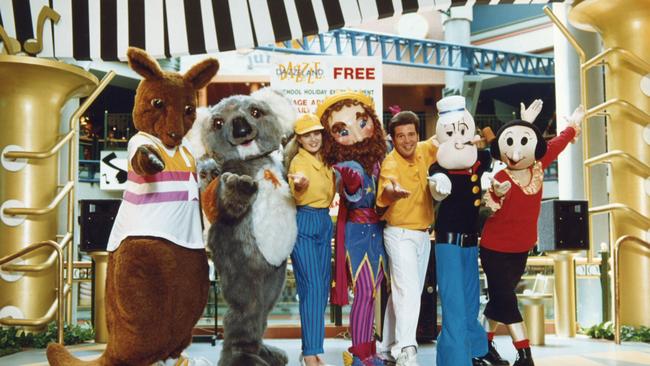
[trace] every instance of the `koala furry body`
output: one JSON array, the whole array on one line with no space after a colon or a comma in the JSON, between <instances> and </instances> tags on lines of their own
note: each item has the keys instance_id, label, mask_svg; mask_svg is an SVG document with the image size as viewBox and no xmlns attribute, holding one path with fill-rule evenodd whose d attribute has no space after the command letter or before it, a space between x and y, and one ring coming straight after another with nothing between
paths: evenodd
<instances>
[{"instance_id":1,"label":"koala furry body","mask_svg":"<svg viewBox=\"0 0 650 366\"><path fill-rule=\"evenodd\" d=\"M282 157L278 152L283 135L282 122L273 107L260 99L248 96L235 96L225 99L210 109L212 126L205 137L207 152L219 165L219 185L216 191L216 203L218 217L210 229L208 242L221 283L223 296L230 308L224 318L224 344L219 362L219 366L240 365L253 365L276 366L285 365L288 360L284 351L263 344L262 339L267 323L267 317L282 292L286 273L286 260L293 249L297 233L295 205L282 166Z\"/></svg>"}]
</instances>

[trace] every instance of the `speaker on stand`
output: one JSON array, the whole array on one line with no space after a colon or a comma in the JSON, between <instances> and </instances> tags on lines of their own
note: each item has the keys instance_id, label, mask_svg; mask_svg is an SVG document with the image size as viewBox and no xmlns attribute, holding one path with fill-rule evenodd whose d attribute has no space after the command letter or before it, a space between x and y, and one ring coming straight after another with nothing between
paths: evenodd
<instances>
[{"instance_id":1,"label":"speaker on stand","mask_svg":"<svg viewBox=\"0 0 650 366\"><path fill-rule=\"evenodd\" d=\"M554 318L556 334L563 337L574 337L576 333L576 295L575 258L580 252L589 248L588 206L587 201L560 200L542 201L538 224L538 249L547 253L554 261L554 275L555 279L554 298Z\"/></svg>"}]
</instances>

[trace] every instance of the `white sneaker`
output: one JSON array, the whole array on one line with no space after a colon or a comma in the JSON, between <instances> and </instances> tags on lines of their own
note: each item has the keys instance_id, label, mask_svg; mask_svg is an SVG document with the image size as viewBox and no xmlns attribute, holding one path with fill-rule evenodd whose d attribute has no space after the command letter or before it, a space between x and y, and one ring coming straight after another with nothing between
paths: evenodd
<instances>
[{"instance_id":1,"label":"white sneaker","mask_svg":"<svg viewBox=\"0 0 650 366\"><path fill-rule=\"evenodd\" d=\"M384 351L380 353L379 354L379 358L386 364L394 365L396 362L396 360L392 355L389 349L388 351Z\"/></svg>"},{"instance_id":2,"label":"white sneaker","mask_svg":"<svg viewBox=\"0 0 650 366\"><path fill-rule=\"evenodd\" d=\"M213 366L213 364L207 359L203 357L192 358L188 357L184 352L178 359L169 359L165 361L158 361L154 366Z\"/></svg>"},{"instance_id":3,"label":"white sneaker","mask_svg":"<svg viewBox=\"0 0 650 366\"><path fill-rule=\"evenodd\" d=\"M401 351L397 358L396 363L397 366L418 366L417 359L417 350L415 346L411 346L407 347L403 347Z\"/></svg>"},{"instance_id":4,"label":"white sneaker","mask_svg":"<svg viewBox=\"0 0 650 366\"><path fill-rule=\"evenodd\" d=\"M319 366L335 366L333 365L327 364L324 360L319 357L321 356L316 355L317 361L318 359ZM306 362L302 353L301 353L299 358L299 362L300 366L306 366Z\"/></svg>"}]
</instances>

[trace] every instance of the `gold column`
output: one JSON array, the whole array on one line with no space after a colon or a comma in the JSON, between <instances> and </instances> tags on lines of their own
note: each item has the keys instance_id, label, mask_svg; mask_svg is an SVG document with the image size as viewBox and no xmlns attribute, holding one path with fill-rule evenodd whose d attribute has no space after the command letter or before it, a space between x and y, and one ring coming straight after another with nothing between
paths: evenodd
<instances>
[{"instance_id":1,"label":"gold column","mask_svg":"<svg viewBox=\"0 0 650 366\"><path fill-rule=\"evenodd\" d=\"M587 118L598 115L605 110L608 117L607 126L607 146L611 156L615 151L618 157L605 159L611 166L610 204L591 208L591 213L607 212L611 214L611 246L617 239L627 235L645 238L650 227L650 196L644 191L644 182L647 178L650 165L650 146L643 140L644 128L650 128L650 97L641 91L641 80L650 73L650 43L647 38L650 33L650 0L584 0L576 3L569 15L570 22L579 29L600 33L606 50L592 61L586 62L586 66L593 66L602 61L604 65L607 102L588 108ZM620 282L621 308L615 310L620 313L622 323L637 326L641 325L650 326L650 249L636 246L624 247L620 255ZM588 87L583 93L588 93Z\"/></svg>"},{"instance_id":2,"label":"gold column","mask_svg":"<svg viewBox=\"0 0 650 366\"><path fill-rule=\"evenodd\" d=\"M554 317L556 334L565 337L575 337L576 333L576 298L575 275L575 256L580 252L568 251L559 251L548 254L554 259L555 288L554 297Z\"/></svg>"},{"instance_id":3,"label":"gold column","mask_svg":"<svg viewBox=\"0 0 650 366\"><path fill-rule=\"evenodd\" d=\"M108 252L99 251L90 253L90 255L93 259L93 274L94 278L93 283L93 315L92 313L93 324L95 331L95 342L100 343L108 343L108 332L106 318L105 297L107 268L108 266Z\"/></svg>"},{"instance_id":4,"label":"gold column","mask_svg":"<svg viewBox=\"0 0 650 366\"><path fill-rule=\"evenodd\" d=\"M544 300L551 297L551 294L531 294L529 295L523 294L517 296L523 306L523 315L525 326L527 330L529 342L533 345L545 345L545 321Z\"/></svg>"},{"instance_id":5,"label":"gold column","mask_svg":"<svg viewBox=\"0 0 650 366\"><path fill-rule=\"evenodd\" d=\"M16 253L33 243L56 240L57 234L57 205L72 188L69 182L61 191L59 186L58 157L56 152L62 143L59 134L61 108L70 98L88 95L98 82L96 77L80 68L59 62L31 57L0 55L0 147L2 162L0 169L0 214L2 218L0 222L0 259ZM48 311L55 300L57 271L55 265L38 272L19 272L12 280L0 279L0 309L7 307L17 307L25 318L39 318ZM51 250L42 248L23 256L13 264L38 265L48 261ZM43 151L24 159L7 158L6 154L19 151L34 152ZM25 207L29 213L9 214L10 210L19 211ZM43 326L26 327L27 330L37 330ZM67 141L71 136L62 139Z\"/></svg>"}]
</instances>

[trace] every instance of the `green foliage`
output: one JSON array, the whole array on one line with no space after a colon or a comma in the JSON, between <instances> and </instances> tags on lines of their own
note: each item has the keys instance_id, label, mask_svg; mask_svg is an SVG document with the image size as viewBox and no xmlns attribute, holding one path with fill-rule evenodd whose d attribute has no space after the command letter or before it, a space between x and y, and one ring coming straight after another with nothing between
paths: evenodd
<instances>
[{"instance_id":1,"label":"green foliage","mask_svg":"<svg viewBox=\"0 0 650 366\"><path fill-rule=\"evenodd\" d=\"M17 336L17 332L16 328L0 328L0 357L20 351L19 341Z\"/></svg>"},{"instance_id":2,"label":"green foliage","mask_svg":"<svg viewBox=\"0 0 650 366\"><path fill-rule=\"evenodd\" d=\"M50 343L57 341L57 334L58 328L55 322L50 323L45 331L37 334L31 333L27 333L14 327L6 328L0 328L0 357L6 355L18 352L23 348L45 348ZM89 324L79 325L72 325L64 324L64 343L68 345L77 344L94 339L94 331Z\"/></svg>"},{"instance_id":3,"label":"green foliage","mask_svg":"<svg viewBox=\"0 0 650 366\"><path fill-rule=\"evenodd\" d=\"M629 326L621 326L621 341L645 342L650 344L650 328L643 326L636 328ZM610 321L595 325L589 328L583 328L582 332L593 338L602 339L614 340L614 326L613 322Z\"/></svg>"}]
</instances>

